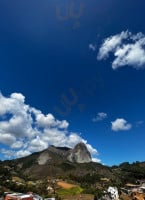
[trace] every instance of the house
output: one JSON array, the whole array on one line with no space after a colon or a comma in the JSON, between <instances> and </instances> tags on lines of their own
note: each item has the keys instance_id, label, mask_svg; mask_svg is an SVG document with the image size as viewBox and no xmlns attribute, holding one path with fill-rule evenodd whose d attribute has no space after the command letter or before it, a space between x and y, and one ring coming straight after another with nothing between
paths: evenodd
<instances>
[{"instance_id":1,"label":"house","mask_svg":"<svg viewBox=\"0 0 145 200\"><path fill-rule=\"evenodd\" d=\"M112 200L119 200L119 198L118 189L116 187L112 187L110 186L107 191L109 193Z\"/></svg>"},{"instance_id":2,"label":"house","mask_svg":"<svg viewBox=\"0 0 145 200\"><path fill-rule=\"evenodd\" d=\"M14 193L5 193L4 196L4 200L33 200L33 196L30 194L15 193Z\"/></svg>"},{"instance_id":3,"label":"house","mask_svg":"<svg viewBox=\"0 0 145 200\"><path fill-rule=\"evenodd\" d=\"M43 200L55 200L55 198L46 198Z\"/></svg>"},{"instance_id":4,"label":"house","mask_svg":"<svg viewBox=\"0 0 145 200\"><path fill-rule=\"evenodd\" d=\"M141 192L144 193L145 193L145 183L142 183L142 185L140 187Z\"/></svg>"},{"instance_id":5,"label":"house","mask_svg":"<svg viewBox=\"0 0 145 200\"><path fill-rule=\"evenodd\" d=\"M128 191L132 192L130 193L134 192L138 192L140 187L140 185L137 185L129 183L127 184L126 185L126 189L128 189Z\"/></svg>"},{"instance_id":6,"label":"house","mask_svg":"<svg viewBox=\"0 0 145 200\"><path fill-rule=\"evenodd\" d=\"M37 194L33 194L33 200L43 200L43 198Z\"/></svg>"}]
</instances>

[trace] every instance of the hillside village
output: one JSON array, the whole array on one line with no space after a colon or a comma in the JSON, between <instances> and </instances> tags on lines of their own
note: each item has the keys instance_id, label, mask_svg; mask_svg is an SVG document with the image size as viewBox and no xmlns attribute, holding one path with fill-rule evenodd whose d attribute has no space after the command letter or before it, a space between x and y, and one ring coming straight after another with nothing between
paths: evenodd
<instances>
[{"instance_id":1,"label":"hillside village","mask_svg":"<svg viewBox=\"0 0 145 200\"><path fill-rule=\"evenodd\" d=\"M108 189L103 191L101 195L102 196L96 196L92 194L83 194L83 190L77 185L72 184L65 182L61 180L53 180L50 184L50 180L48 180L47 188L47 192L45 197L35 193L31 192L30 191L25 193L15 192L15 193L9 190L9 191L1 193L1 200L51 200L97 200L95 199L104 200L117 200L121 199L128 200L145 200L145 181L138 185L129 184L129 183L125 185L125 187L120 189L120 191L119 192L117 187L115 187L109 186ZM24 187L24 183L16 180L12 182L16 184L17 185L23 185ZM34 182L30 183L35 187L38 183ZM1 190L3 188L1 187L0 187ZM62 193L65 191L65 194ZM59 191L62 190L61 192ZM40 192L42 195L41 191Z\"/></svg>"}]
</instances>

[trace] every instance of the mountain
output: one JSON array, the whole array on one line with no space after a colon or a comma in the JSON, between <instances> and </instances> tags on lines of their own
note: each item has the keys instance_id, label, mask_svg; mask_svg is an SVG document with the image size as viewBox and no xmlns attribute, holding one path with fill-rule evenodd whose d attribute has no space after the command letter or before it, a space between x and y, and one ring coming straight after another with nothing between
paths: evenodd
<instances>
[{"instance_id":1,"label":"mountain","mask_svg":"<svg viewBox=\"0 0 145 200\"><path fill-rule=\"evenodd\" d=\"M80 143L78 144L73 148L75 149L70 150L68 155L67 158L70 162L83 163L88 163L92 161L91 155L89 151L88 152L86 145L84 143Z\"/></svg>"},{"instance_id":2,"label":"mountain","mask_svg":"<svg viewBox=\"0 0 145 200\"><path fill-rule=\"evenodd\" d=\"M38 157L37 161L39 165L44 165L48 163L50 163L54 161L54 153L56 158L57 156L57 160L56 161L55 159L55 163L59 161L58 160L69 161L73 163L87 163L92 162L91 154L90 153L87 149L86 145L83 143L79 143L72 149L65 147L59 147L51 146L46 150L40 153L39 157ZM53 152L53 157L52 155Z\"/></svg>"},{"instance_id":3,"label":"mountain","mask_svg":"<svg viewBox=\"0 0 145 200\"><path fill-rule=\"evenodd\" d=\"M108 167L103 165L99 163L92 162L92 159L89 151L84 143L78 143L73 149L66 147L59 147L51 146L44 150L43 151L34 153L26 157L21 158L13 160L1 161L0 164L0 175L3 179L3 175L7 177L17 176L22 178L27 177L28 180L32 180L45 179L46 177L55 178L61 178L61 177L80 182L87 182L91 183L96 181L100 182L100 180L110 180L115 184L120 185L125 183L129 181L130 182L135 183L139 179L145 179L145 163L136 162L131 164L127 162L123 163L118 166Z\"/></svg>"},{"instance_id":4,"label":"mountain","mask_svg":"<svg viewBox=\"0 0 145 200\"><path fill-rule=\"evenodd\" d=\"M47 148L47 149L40 152L34 153L26 157L8 161L5 161L1 162L1 166L7 166L11 169L11 173L18 175L22 173L25 176L30 177L35 179L42 178L47 176L58 177L71 175L76 176L83 176L90 173L95 173L100 174L103 176L111 176L111 173L109 168L98 163L92 162L92 160L91 155L86 146L84 143L78 143L73 149L66 147L59 147L51 146Z\"/></svg>"}]
</instances>

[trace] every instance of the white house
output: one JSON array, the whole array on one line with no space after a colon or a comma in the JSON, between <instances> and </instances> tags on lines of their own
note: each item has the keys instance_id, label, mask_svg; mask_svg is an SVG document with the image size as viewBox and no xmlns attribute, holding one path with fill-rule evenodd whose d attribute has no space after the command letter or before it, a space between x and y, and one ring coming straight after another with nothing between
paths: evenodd
<instances>
[{"instance_id":1,"label":"white house","mask_svg":"<svg viewBox=\"0 0 145 200\"><path fill-rule=\"evenodd\" d=\"M112 187L110 186L107 191L110 195L110 198L113 200L119 200L119 198L118 189L116 187Z\"/></svg>"}]
</instances>

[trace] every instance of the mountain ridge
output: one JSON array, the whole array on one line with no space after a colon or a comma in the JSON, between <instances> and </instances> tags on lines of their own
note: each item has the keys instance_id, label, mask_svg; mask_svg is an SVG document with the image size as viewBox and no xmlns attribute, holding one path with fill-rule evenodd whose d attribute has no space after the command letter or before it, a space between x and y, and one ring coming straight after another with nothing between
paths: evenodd
<instances>
[{"instance_id":1,"label":"mountain ridge","mask_svg":"<svg viewBox=\"0 0 145 200\"><path fill-rule=\"evenodd\" d=\"M58 155L64 160L69 161L73 163L87 163L92 162L92 160L91 155L86 146L84 143L81 142L79 143L73 148L72 149L67 147L58 147L52 146L52 145L43 151L42 152L39 158L37 159L41 160L41 159L46 161L45 163L44 161L44 165L47 161L49 162L50 162L52 158L51 157L49 154L51 153L49 152L54 153Z\"/></svg>"},{"instance_id":2,"label":"mountain ridge","mask_svg":"<svg viewBox=\"0 0 145 200\"><path fill-rule=\"evenodd\" d=\"M31 154L31 155L21 158L19 158L12 160L3 161L1 164L3 166L9 166L11 170L12 173L17 174L23 173L23 175L31 177L35 179L44 177L49 176L58 177L71 175L76 176L80 175L81 176L91 173L107 174L111 175L109 168L99 163L96 163L92 161L91 155L86 146L84 143L78 143L73 149L66 147L60 147L50 146L46 149L40 152L36 152Z\"/></svg>"}]
</instances>

